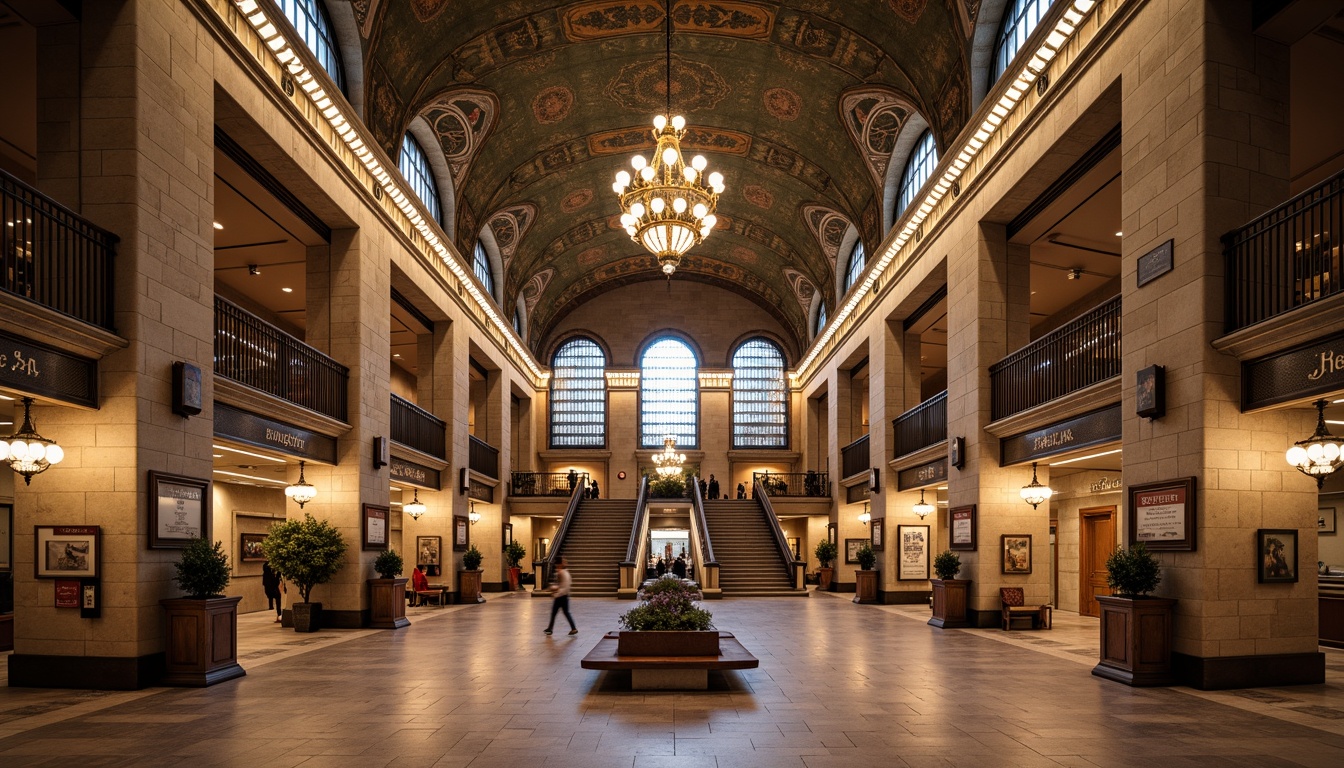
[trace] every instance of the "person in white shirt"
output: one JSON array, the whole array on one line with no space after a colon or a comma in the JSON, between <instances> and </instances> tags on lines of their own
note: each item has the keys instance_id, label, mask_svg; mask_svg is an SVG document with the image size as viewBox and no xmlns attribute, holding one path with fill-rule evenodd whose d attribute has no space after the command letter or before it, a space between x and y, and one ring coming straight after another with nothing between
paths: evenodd
<instances>
[{"instance_id":1,"label":"person in white shirt","mask_svg":"<svg viewBox=\"0 0 1344 768\"><path fill-rule=\"evenodd\" d=\"M569 635L577 635L578 631L569 609L569 597L572 580L565 560L562 556L556 563L557 571L554 585L552 589L553 601L549 622L544 632L548 636L552 634L554 624L557 613L562 610L571 627Z\"/></svg>"}]
</instances>

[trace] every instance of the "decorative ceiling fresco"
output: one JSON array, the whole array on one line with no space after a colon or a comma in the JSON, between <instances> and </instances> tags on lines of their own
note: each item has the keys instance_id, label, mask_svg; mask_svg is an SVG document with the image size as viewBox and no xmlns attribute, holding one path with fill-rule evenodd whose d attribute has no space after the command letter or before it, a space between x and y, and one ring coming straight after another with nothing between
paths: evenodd
<instances>
[{"instance_id":1,"label":"decorative ceiling fresco","mask_svg":"<svg viewBox=\"0 0 1344 768\"><path fill-rule=\"evenodd\" d=\"M660 0L597 0L548 4L519 0L350 0L365 47L367 123L384 149L394 158L410 121L422 116L437 133L455 186L457 246L469 255L483 227L490 228L503 262L506 309L522 297L529 311L529 344L545 349L549 331L572 309L620 285L663 278L653 257L632 241L620 226L612 179L634 153L654 149L651 121L668 100L664 3ZM727 180L714 233L685 257L673 278L727 287L768 310L791 333L794 351L806 347L809 310L817 294L834 307L838 250L851 224L871 251L881 239L882 188L897 135L913 113L922 114L942 147L959 132L970 114L968 49L981 0L796 0L792 2L675 0L672 5L671 105L690 125L682 151L703 154Z\"/></svg>"}]
</instances>

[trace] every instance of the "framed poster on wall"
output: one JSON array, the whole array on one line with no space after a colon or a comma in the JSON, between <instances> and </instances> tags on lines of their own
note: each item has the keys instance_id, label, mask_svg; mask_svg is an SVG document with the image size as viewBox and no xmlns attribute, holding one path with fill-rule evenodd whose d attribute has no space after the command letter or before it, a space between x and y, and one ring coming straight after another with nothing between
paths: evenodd
<instances>
[{"instance_id":1,"label":"framed poster on wall","mask_svg":"<svg viewBox=\"0 0 1344 768\"><path fill-rule=\"evenodd\" d=\"M1259 583L1296 583L1298 579L1298 531L1294 529L1258 529L1256 534L1257 552L1257 574Z\"/></svg>"},{"instance_id":2,"label":"framed poster on wall","mask_svg":"<svg viewBox=\"0 0 1344 768\"><path fill-rule=\"evenodd\" d=\"M847 538L845 541L845 562L848 564L858 564L858 560L857 553L868 540L860 538Z\"/></svg>"},{"instance_id":3,"label":"framed poster on wall","mask_svg":"<svg viewBox=\"0 0 1344 768\"><path fill-rule=\"evenodd\" d=\"M388 537L389 507L366 504L363 506L362 525L362 549L366 551L383 550L388 549Z\"/></svg>"},{"instance_id":4,"label":"framed poster on wall","mask_svg":"<svg viewBox=\"0 0 1344 768\"><path fill-rule=\"evenodd\" d=\"M150 549L183 548L194 538L210 538L210 480L200 479L150 471L148 488Z\"/></svg>"},{"instance_id":5,"label":"framed poster on wall","mask_svg":"<svg viewBox=\"0 0 1344 768\"><path fill-rule=\"evenodd\" d=\"M1028 534L1006 534L1001 536L1001 573L1012 575L1024 575L1032 573L1032 536Z\"/></svg>"},{"instance_id":6,"label":"framed poster on wall","mask_svg":"<svg viewBox=\"0 0 1344 768\"><path fill-rule=\"evenodd\" d=\"M969 505L950 509L949 514L949 549L956 551L975 551L977 547L976 536L976 505Z\"/></svg>"},{"instance_id":7,"label":"framed poster on wall","mask_svg":"<svg viewBox=\"0 0 1344 768\"><path fill-rule=\"evenodd\" d=\"M1192 551L1196 549L1196 485L1194 476L1161 482L1129 486L1129 540L1131 545L1142 541L1150 551Z\"/></svg>"},{"instance_id":8,"label":"framed poster on wall","mask_svg":"<svg viewBox=\"0 0 1344 768\"><path fill-rule=\"evenodd\" d=\"M884 518L873 518L870 522L871 548L876 551L882 551L884 548Z\"/></svg>"},{"instance_id":9,"label":"framed poster on wall","mask_svg":"<svg viewBox=\"0 0 1344 768\"><path fill-rule=\"evenodd\" d=\"M468 549L469 543L469 519L465 516L455 516L453 518L453 551L464 551Z\"/></svg>"},{"instance_id":10,"label":"framed poster on wall","mask_svg":"<svg viewBox=\"0 0 1344 768\"><path fill-rule=\"evenodd\" d=\"M35 556L34 565L36 578L51 578L76 579L84 577L97 577L100 552L100 528L96 526L35 526Z\"/></svg>"},{"instance_id":11,"label":"framed poster on wall","mask_svg":"<svg viewBox=\"0 0 1344 768\"><path fill-rule=\"evenodd\" d=\"M930 559L929 555L930 541L930 525L897 525L898 564L897 575L898 580L928 580L930 571Z\"/></svg>"},{"instance_id":12,"label":"framed poster on wall","mask_svg":"<svg viewBox=\"0 0 1344 768\"><path fill-rule=\"evenodd\" d=\"M260 533L240 533L239 562L264 562L266 558L263 549L263 543L268 534Z\"/></svg>"},{"instance_id":13,"label":"framed poster on wall","mask_svg":"<svg viewBox=\"0 0 1344 768\"><path fill-rule=\"evenodd\" d=\"M416 536L416 565L426 566L427 576L431 567L437 569L440 563L441 536Z\"/></svg>"}]
</instances>

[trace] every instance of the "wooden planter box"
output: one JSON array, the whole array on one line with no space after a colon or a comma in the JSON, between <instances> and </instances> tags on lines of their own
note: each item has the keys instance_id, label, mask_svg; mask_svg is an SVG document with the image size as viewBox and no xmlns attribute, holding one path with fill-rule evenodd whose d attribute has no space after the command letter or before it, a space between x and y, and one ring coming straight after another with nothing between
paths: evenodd
<instances>
[{"instance_id":1,"label":"wooden planter box","mask_svg":"<svg viewBox=\"0 0 1344 768\"><path fill-rule=\"evenodd\" d=\"M307 603L299 602L291 605L291 612L293 627L296 632L307 633L315 632L320 629L322 604L318 602L311 602Z\"/></svg>"},{"instance_id":2,"label":"wooden planter box","mask_svg":"<svg viewBox=\"0 0 1344 768\"><path fill-rule=\"evenodd\" d=\"M246 675L245 670L237 663L237 606L242 596L205 599L178 598L159 601L166 611L165 677L162 682L166 685L204 687Z\"/></svg>"},{"instance_id":3,"label":"wooden planter box","mask_svg":"<svg viewBox=\"0 0 1344 768\"><path fill-rule=\"evenodd\" d=\"M405 614L405 586L408 580L404 578L392 579L368 579L370 597L370 628L397 629L411 624Z\"/></svg>"},{"instance_id":4,"label":"wooden planter box","mask_svg":"<svg viewBox=\"0 0 1344 768\"><path fill-rule=\"evenodd\" d=\"M818 575L818 591L825 591L829 590L832 581L833 573L833 568L827 567L819 568Z\"/></svg>"},{"instance_id":5,"label":"wooden planter box","mask_svg":"<svg viewBox=\"0 0 1344 768\"><path fill-rule=\"evenodd\" d=\"M967 614L969 586L972 580L948 579L931 579L932 593L932 608L933 616L927 623L938 628L961 628L970 626Z\"/></svg>"},{"instance_id":6,"label":"wooden planter box","mask_svg":"<svg viewBox=\"0 0 1344 768\"><path fill-rule=\"evenodd\" d=\"M459 572L459 598L460 602L469 604L479 602L483 602L481 590L482 576L482 571L478 569L473 571L464 570Z\"/></svg>"},{"instance_id":7,"label":"wooden planter box","mask_svg":"<svg viewBox=\"0 0 1344 768\"><path fill-rule=\"evenodd\" d=\"M1129 598L1110 596L1097 596L1101 611L1100 663L1091 671L1093 675L1138 687L1169 685L1176 683L1172 674L1173 616L1176 600L1152 597Z\"/></svg>"},{"instance_id":8,"label":"wooden planter box","mask_svg":"<svg viewBox=\"0 0 1344 768\"><path fill-rule=\"evenodd\" d=\"M855 596L851 602L862 604L876 603L878 599L877 590L879 570L855 570Z\"/></svg>"},{"instance_id":9,"label":"wooden planter box","mask_svg":"<svg viewBox=\"0 0 1344 768\"><path fill-rule=\"evenodd\" d=\"M706 631L619 631L617 652L618 656L644 656L657 657L680 656L719 656L719 633L716 629Z\"/></svg>"},{"instance_id":10,"label":"wooden planter box","mask_svg":"<svg viewBox=\"0 0 1344 768\"><path fill-rule=\"evenodd\" d=\"M509 567L508 569L509 587L510 591L517 591L520 587L521 571L521 567Z\"/></svg>"}]
</instances>

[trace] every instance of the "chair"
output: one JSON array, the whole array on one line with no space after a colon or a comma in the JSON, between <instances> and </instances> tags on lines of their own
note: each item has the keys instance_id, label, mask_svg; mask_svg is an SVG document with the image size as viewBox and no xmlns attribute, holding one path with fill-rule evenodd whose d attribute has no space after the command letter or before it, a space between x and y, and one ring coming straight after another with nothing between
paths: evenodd
<instances>
[{"instance_id":1,"label":"chair","mask_svg":"<svg viewBox=\"0 0 1344 768\"><path fill-rule=\"evenodd\" d=\"M1052 629L1052 606L1048 604L1038 605L1024 605L1024 592L1022 588L1013 587L1011 588L1000 588L1002 631L1010 631L1014 619L1027 619L1030 629Z\"/></svg>"}]
</instances>

